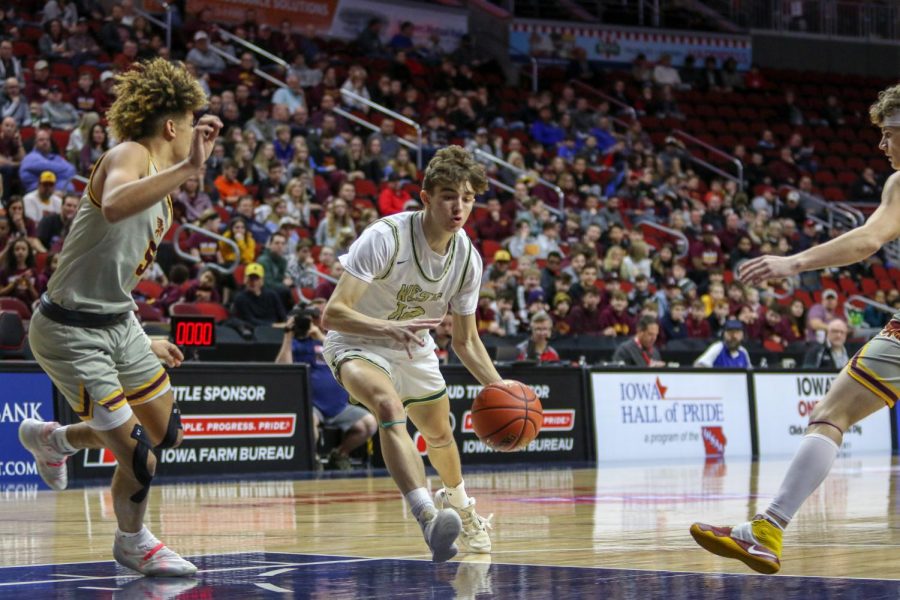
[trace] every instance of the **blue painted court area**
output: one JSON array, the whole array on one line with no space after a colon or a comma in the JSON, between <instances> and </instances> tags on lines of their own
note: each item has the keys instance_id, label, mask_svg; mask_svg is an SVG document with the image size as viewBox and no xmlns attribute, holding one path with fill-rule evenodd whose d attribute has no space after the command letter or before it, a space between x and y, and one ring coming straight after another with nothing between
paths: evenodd
<instances>
[{"instance_id":1,"label":"blue painted court area","mask_svg":"<svg viewBox=\"0 0 900 600\"><path fill-rule=\"evenodd\" d=\"M330 600L384 598L434 599L469 598L537 599L602 598L633 599L660 598L672 599L773 598L835 598L896 599L900 594L900 581L778 576L774 577L506 564L483 562L487 557L435 565L421 560L360 558L286 553L245 553L191 557L201 570L193 579L142 578L111 562L78 563L0 568L0 598L7 599L151 599L156 600L286 598Z\"/></svg>"}]
</instances>

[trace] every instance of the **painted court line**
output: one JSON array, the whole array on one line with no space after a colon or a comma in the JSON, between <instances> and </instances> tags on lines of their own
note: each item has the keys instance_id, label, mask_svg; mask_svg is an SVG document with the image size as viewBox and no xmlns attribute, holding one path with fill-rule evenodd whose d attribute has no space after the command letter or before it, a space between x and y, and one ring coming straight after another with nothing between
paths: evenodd
<instances>
[{"instance_id":1,"label":"painted court line","mask_svg":"<svg viewBox=\"0 0 900 600\"><path fill-rule=\"evenodd\" d=\"M282 588L273 584L267 583L255 583L256 586L269 591L283 593L293 593L293 590Z\"/></svg>"}]
</instances>

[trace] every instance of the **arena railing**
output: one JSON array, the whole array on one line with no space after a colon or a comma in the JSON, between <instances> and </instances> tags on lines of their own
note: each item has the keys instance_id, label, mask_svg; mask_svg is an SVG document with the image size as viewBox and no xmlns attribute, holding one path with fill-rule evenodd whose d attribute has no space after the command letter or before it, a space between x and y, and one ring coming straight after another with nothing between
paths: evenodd
<instances>
[{"instance_id":1,"label":"arena railing","mask_svg":"<svg viewBox=\"0 0 900 600\"><path fill-rule=\"evenodd\" d=\"M698 158L688 151L689 157L691 161L702 166L708 170L720 176L735 182L738 186L739 190L743 192L744 186L743 174L744 170L742 162L738 158L711 145L695 137L680 129L676 129L671 131L671 135L685 142L697 145L735 165L737 172L736 176L729 173L719 168L705 160Z\"/></svg>"},{"instance_id":2,"label":"arena railing","mask_svg":"<svg viewBox=\"0 0 900 600\"><path fill-rule=\"evenodd\" d=\"M685 258L689 252L689 241L683 232L660 224L648 221L642 221L637 226L641 228L646 228L660 232L676 240L675 246L678 258Z\"/></svg>"},{"instance_id":3,"label":"arena railing","mask_svg":"<svg viewBox=\"0 0 900 600\"><path fill-rule=\"evenodd\" d=\"M180 225L176 230L173 240L173 246L175 251L178 256L191 263L199 263L202 259L196 257L182 249L180 245L181 233L185 231L193 232L223 243L231 247L234 252L235 257L231 265L227 266L223 266L216 263L206 263L206 266L222 274L231 274L236 270L240 263L240 256L241 252L237 243L233 240L195 225L186 223Z\"/></svg>"},{"instance_id":4,"label":"arena railing","mask_svg":"<svg viewBox=\"0 0 900 600\"><path fill-rule=\"evenodd\" d=\"M255 53L268 59L286 70L291 67L285 60L246 40L218 26L217 30L220 36L226 40L235 42Z\"/></svg>"},{"instance_id":5,"label":"arena railing","mask_svg":"<svg viewBox=\"0 0 900 600\"><path fill-rule=\"evenodd\" d=\"M861 295L852 295L848 297L843 306L844 317L847 323L852 323L852 310L860 310L858 304L861 304L892 315L898 311L894 308ZM856 334L874 335L881 327L863 327L855 326Z\"/></svg>"},{"instance_id":6,"label":"arena railing","mask_svg":"<svg viewBox=\"0 0 900 600\"><path fill-rule=\"evenodd\" d=\"M790 185L780 187L799 193L801 198L801 206L809 212L809 217L826 227L830 230L836 226L852 229L864 223L865 218L861 211L843 203L829 202L820 197L810 194Z\"/></svg>"},{"instance_id":7,"label":"arena railing","mask_svg":"<svg viewBox=\"0 0 900 600\"><path fill-rule=\"evenodd\" d=\"M347 111L338 107L334 107L330 111L374 132L381 131L378 126ZM398 136L398 143L403 146L409 149L417 152L421 152L421 147L403 138Z\"/></svg>"},{"instance_id":8,"label":"arena railing","mask_svg":"<svg viewBox=\"0 0 900 600\"><path fill-rule=\"evenodd\" d=\"M578 80L573 80L569 83L575 88L580 89L585 92L589 93L619 108L624 113L634 120L638 120L638 115L636 109L632 106L613 97L590 85ZM623 120L610 114L611 120L621 126L626 128L630 125Z\"/></svg>"},{"instance_id":9,"label":"arena railing","mask_svg":"<svg viewBox=\"0 0 900 600\"><path fill-rule=\"evenodd\" d=\"M177 9L169 3L164 1L159 1L165 12L165 21L158 19L152 14L143 10L135 8L135 12L143 17L152 24L166 31L166 46L170 51L172 46L173 16L173 11Z\"/></svg>"},{"instance_id":10,"label":"arena railing","mask_svg":"<svg viewBox=\"0 0 900 600\"><path fill-rule=\"evenodd\" d=\"M416 131L417 137L417 143L415 146L417 153L417 167L420 171L423 166L422 145L423 147L423 130L421 125L403 115L353 92L342 88L340 91L342 95L379 112L411 127Z\"/></svg>"},{"instance_id":11,"label":"arena railing","mask_svg":"<svg viewBox=\"0 0 900 600\"><path fill-rule=\"evenodd\" d=\"M529 174L529 172L514 165L490 153L475 147L474 154L478 157L483 158L515 173L520 176ZM565 195L562 189L552 182L540 177L536 177L536 182L554 191L559 196L559 204L558 209L548 206L547 208L561 219L565 217L565 209L564 205L565 199Z\"/></svg>"},{"instance_id":12,"label":"arena railing","mask_svg":"<svg viewBox=\"0 0 900 600\"><path fill-rule=\"evenodd\" d=\"M257 67L254 67L253 72L258 76L272 83L280 88L286 88L287 84L283 81L273 76ZM232 64L240 64L241 60L213 44L210 44L209 47L212 51L222 57L226 61Z\"/></svg>"}]
</instances>

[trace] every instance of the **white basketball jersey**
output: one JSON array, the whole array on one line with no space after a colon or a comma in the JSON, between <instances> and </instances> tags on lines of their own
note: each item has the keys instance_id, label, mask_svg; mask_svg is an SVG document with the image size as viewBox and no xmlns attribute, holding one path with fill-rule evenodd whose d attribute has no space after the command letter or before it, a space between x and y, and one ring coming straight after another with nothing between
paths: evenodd
<instances>
[{"instance_id":1,"label":"white basketball jersey","mask_svg":"<svg viewBox=\"0 0 900 600\"><path fill-rule=\"evenodd\" d=\"M377 221L368 227L340 260L348 274L367 282L369 286L354 308L364 315L380 319L402 321L425 318L442 318L450 308L454 314L465 315L473 314L477 307L482 270L481 258L464 231L459 231L451 241L445 255L440 255L428 246L422 227L423 211L395 214ZM403 351L403 346L390 338L374 339L329 332L329 338L347 343L372 344ZM431 337L427 336L426 348L416 348L416 354L434 352Z\"/></svg>"}]
</instances>

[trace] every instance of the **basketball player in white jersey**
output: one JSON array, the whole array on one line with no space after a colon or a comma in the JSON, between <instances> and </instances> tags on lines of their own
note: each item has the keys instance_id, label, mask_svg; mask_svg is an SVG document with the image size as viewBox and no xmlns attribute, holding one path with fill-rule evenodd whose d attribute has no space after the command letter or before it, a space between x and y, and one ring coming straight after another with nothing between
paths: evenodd
<instances>
[{"instance_id":1,"label":"basketball player in white jersey","mask_svg":"<svg viewBox=\"0 0 900 600\"><path fill-rule=\"evenodd\" d=\"M697 543L714 554L740 560L756 571L769 574L779 572L781 565L782 533L803 503L825 479L841 446L843 433L852 425L885 406L893 407L900 395L900 313L896 313L882 331L862 348L839 374L823 400L814 408L806 434L788 469L778 494L766 510L749 521L733 527L719 527L698 523L692 525L690 531ZM751 284L773 279L781 279L803 272L854 264L874 254L884 244L900 237L900 173L895 172L886 180L880 205L865 224L826 243L789 257L764 256L748 261L740 270L740 279ZM895 171L900 170L900 84L879 92L878 100L870 109L871 120L883 132L879 148L885 153Z\"/></svg>"},{"instance_id":2,"label":"basketball player in white jersey","mask_svg":"<svg viewBox=\"0 0 900 600\"><path fill-rule=\"evenodd\" d=\"M116 138L124 141L103 155L95 166L46 293L30 325L29 340L34 356L83 422L70 426L27 420L20 425L19 439L35 456L40 475L54 490L67 487L65 460L81 448L109 448L119 462L111 484L117 524L112 556L121 564L146 575L183 576L196 572L196 567L160 542L142 523L156 465L155 450L179 445L183 435L180 418L162 361L172 368L184 359L177 347L165 341L150 341L135 318L131 292L154 259L158 247L174 219L170 193L199 172L211 152L222 123L215 117L203 117L195 126L193 112L206 104L204 91L186 69L161 59L139 64L119 78L116 100L106 115Z\"/></svg>"},{"instance_id":3,"label":"basketball player in white jersey","mask_svg":"<svg viewBox=\"0 0 900 600\"><path fill-rule=\"evenodd\" d=\"M449 309L453 312L452 347L468 370L483 385L502 381L478 335L475 317L482 272L481 258L462 229L472 210L476 195L485 191L487 182L483 167L458 145L441 149L426 167L421 195L424 211L399 213L380 220L369 226L341 259L344 271L322 317L329 332L323 352L342 387L373 413L381 430L381 446L387 467L419 523L435 562L447 561L457 553L456 538L471 552L490 553L489 520L475 513L475 500L466 495L458 453L449 419L449 401L429 329L439 324ZM407 414L426 441L429 458L445 485L432 499L425 487L424 464L406 429Z\"/></svg>"}]
</instances>

